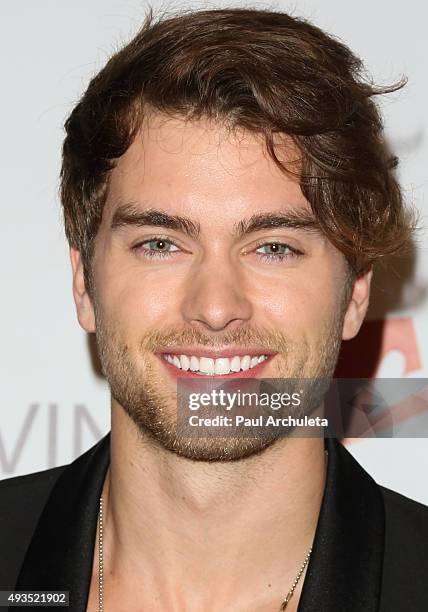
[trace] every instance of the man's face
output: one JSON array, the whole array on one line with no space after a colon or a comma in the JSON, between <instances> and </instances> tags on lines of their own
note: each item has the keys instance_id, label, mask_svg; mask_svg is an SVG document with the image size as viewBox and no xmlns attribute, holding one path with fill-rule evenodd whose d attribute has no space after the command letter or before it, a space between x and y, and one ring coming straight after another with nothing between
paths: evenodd
<instances>
[{"instance_id":1,"label":"man's face","mask_svg":"<svg viewBox=\"0 0 428 612\"><path fill-rule=\"evenodd\" d=\"M103 370L111 386L114 407L125 410L143 435L174 452L198 460L234 460L257 453L272 443L260 439L214 438L209 439L183 438L176 429L176 399L177 379L185 376L227 378L240 377L286 378L332 376L341 340L356 335L367 308L370 274L356 281L350 301L344 299L347 269L343 255L314 227L286 227L280 221L287 215L311 220L311 210L296 180L281 172L264 150L261 138L245 132L234 133L217 124L152 116L111 174L108 196L95 246L93 265L93 300L85 293L80 255L72 251L76 300L80 323L88 331L95 331Z\"/></svg>"}]
</instances>

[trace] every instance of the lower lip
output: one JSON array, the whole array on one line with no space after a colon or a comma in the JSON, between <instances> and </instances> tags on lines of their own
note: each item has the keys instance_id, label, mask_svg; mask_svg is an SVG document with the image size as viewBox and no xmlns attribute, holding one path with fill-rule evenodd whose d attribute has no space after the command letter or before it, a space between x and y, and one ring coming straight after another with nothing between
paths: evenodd
<instances>
[{"instance_id":1,"label":"lower lip","mask_svg":"<svg viewBox=\"0 0 428 612\"><path fill-rule=\"evenodd\" d=\"M188 371L180 369L169 363L162 355L158 355L168 372L173 376L177 378L190 378L211 379L219 380L226 379L236 379L251 378L260 376L265 366L270 362L274 355L270 355L262 362L251 368L244 371L242 370L238 372L230 372L229 374L217 375L210 375L202 374L188 370Z\"/></svg>"}]
</instances>

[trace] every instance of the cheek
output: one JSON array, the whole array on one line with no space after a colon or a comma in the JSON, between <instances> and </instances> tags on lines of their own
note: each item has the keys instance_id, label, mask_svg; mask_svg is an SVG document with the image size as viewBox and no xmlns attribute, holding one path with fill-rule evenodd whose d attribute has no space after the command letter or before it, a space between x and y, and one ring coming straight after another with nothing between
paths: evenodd
<instances>
[{"instance_id":1,"label":"cheek","mask_svg":"<svg viewBox=\"0 0 428 612\"><path fill-rule=\"evenodd\" d=\"M132 268L126 269L122 267L120 275L112 273L100 275L97 294L102 308L102 314L114 323L116 327L120 327L127 337L135 336L136 332L139 336L146 331L164 327L169 321L176 309L177 293L177 282L171 282L171 277L155 271L137 271ZM177 323L176 317L171 323Z\"/></svg>"},{"instance_id":2,"label":"cheek","mask_svg":"<svg viewBox=\"0 0 428 612\"><path fill-rule=\"evenodd\" d=\"M282 279L276 278L274 283L271 279L262 283L258 282L251 287L251 294L256 313L261 314L273 327L282 328L294 337L300 336L315 337L322 329L322 322L331 321L337 310L338 292L339 290L335 278L325 274L297 275Z\"/></svg>"}]
</instances>

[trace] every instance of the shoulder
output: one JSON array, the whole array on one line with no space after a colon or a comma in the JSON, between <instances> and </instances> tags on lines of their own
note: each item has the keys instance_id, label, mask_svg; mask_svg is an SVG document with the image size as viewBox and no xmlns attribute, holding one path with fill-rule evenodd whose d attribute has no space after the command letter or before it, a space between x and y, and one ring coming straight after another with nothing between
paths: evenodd
<instances>
[{"instance_id":1,"label":"shoulder","mask_svg":"<svg viewBox=\"0 0 428 612\"><path fill-rule=\"evenodd\" d=\"M11 495L9 496L19 495L19 491L38 490L46 490L49 486L55 482L59 475L67 466L63 464L63 466L53 468L20 476L0 480L0 490L1 494L0 501L0 509L2 505L1 502L4 501L4 496Z\"/></svg>"},{"instance_id":2,"label":"shoulder","mask_svg":"<svg viewBox=\"0 0 428 612\"><path fill-rule=\"evenodd\" d=\"M428 506L418 502L390 489L380 486L385 506L385 544L384 555L382 611L403 610L428 610L428 591L426 584L428 573Z\"/></svg>"},{"instance_id":3,"label":"shoulder","mask_svg":"<svg viewBox=\"0 0 428 612\"><path fill-rule=\"evenodd\" d=\"M50 517L54 517L66 507L74 492L80 488L88 495L94 480L103 478L109 461L110 453L110 434L108 433L92 447L69 464L50 469L0 481L0 590L8 590L14 587L28 548L43 514L50 508ZM50 542L47 538L46 547L50 547Z\"/></svg>"},{"instance_id":4,"label":"shoulder","mask_svg":"<svg viewBox=\"0 0 428 612\"><path fill-rule=\"evenodd\" d=\"M394 532L406 532L415 536L419 535L428 534L428 506L407 497L397 492L382 486L379 486L384 500L386 516L386 523L388 528Z\"/></svg>"},{"instance_id":5,"label":"shoulder","mask_svg":"<svg viewBox=\"0 0 428 612\"><path fill-rule=\"evenodd\" d=\"M39 518L49 495L58 478L67 466L63 466L31 474L10 478L0 481L0 538L2 553L0 557L0 590L12 588L16 574L19 569Z\"/></svg>"},{"instance_id":6,"label":"shoulder","mask_svg":"<svg viewBox=\"0 0 428 612\"><path fill-rule=\"evenodd\" d=\"M41 508L59 476L66 466L62 466L43 471L6 479L0 481L0 529L4 529L5 524L10 521L14 522L23 516L27 520L32 515L36 514L39 507Z\"/></svg>"},{"instance_id":7,"label":"shoulder","mask_svg":"<svg viewBox=\"0 0 428 612\"><path fill-rule=\"evenodd\" d=\"M413 565L417 563L421 567L425 567L428 575L428 506L411 499L399 493L384 487L380 487L385 507L385 557L394 557L402 569L406 564Z\"/></svg>"}]
</instances>

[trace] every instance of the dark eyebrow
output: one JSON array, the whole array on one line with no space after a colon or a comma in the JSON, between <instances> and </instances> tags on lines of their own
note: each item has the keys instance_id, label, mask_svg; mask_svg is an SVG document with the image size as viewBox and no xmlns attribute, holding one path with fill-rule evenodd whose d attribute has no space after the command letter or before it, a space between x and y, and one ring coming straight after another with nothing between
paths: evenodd
<instances>
[{"instance_id":1,"label":"dark eyebrow","mask_svg":"<svg viewBox=\"0 0 428 612\"><path fill-rule=\"evenodd\" d=\"M200 233L200 224L186 217L170 214L158 209L152 208L142 211L133 203L118 205L111 222L111 229L127 226L153 226L162 227L184 232L192 238L197 239ZM300 229L309 232L322 233L318 222L310 211L304 210L289 210L285 212L260 213L252 215L249 219L240 221L234 225L232 234L239 238L251 233L265 229L280 228Z\"/></svg>"},{"instance_id":2,"label":"dark eyebrow","mask_svg":"<svg viewBox=\"0 0 428 612\"><path fill-rule=\"evenodd\" d=\"M167 228L183 232L195 239L199 236L200 230L200 224L180 215L171 215L160 210L152 208L142 211L137 208L134 203L119 205L113 216L110 226L112 230L125 226L155 226Z\"/></svg>"},{"instance_id":3,"label":"dark eyebrow","mask_svg":"<svg viewBox=\"0 0 428 612\"><path fill-rule=\"evenodd\" d=\"M310 211L290 209L286 212L264 213L252 215L248 220L243 220L237 223L235 227L235 234L239 237L261 230L275 228L283 228L296 229L322 234L319 223Z\"/></svg>"}]
</instances>

